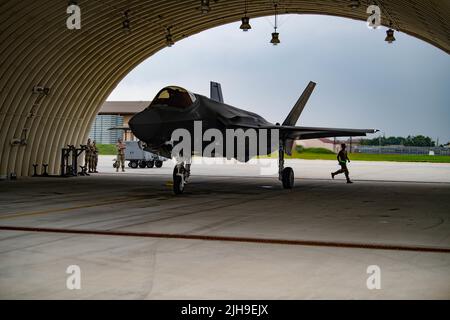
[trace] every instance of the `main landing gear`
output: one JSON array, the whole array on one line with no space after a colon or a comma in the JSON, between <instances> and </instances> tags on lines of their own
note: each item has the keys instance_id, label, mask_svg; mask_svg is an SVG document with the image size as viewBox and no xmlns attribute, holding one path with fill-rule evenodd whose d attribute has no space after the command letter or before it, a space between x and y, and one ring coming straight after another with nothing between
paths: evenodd
<instances>
[{"instance_id":1,"label":"main landing gear","mask_svg":"<svg viewBox=\"0 0 450 320\"><path fill-rule=\"evenodd\" d=\"M190 169L191 165L190 161L181 161L174 167L173 174L173 190L175 194L182 194L190 176ZM280 140L278 156L279 179L282 183L284 189L292 189L294 186L294 170L290 167L284 167L284 157L286 146L284 141Z\"/></svg>"},{"instance_id":2,"label":"main landing gear","mask_svg":"<svg viewBox=\"0 0 450 320\"><path fill-rule=\"evenodd\" d=\"M190 175L190 168L191 164L182 162L177 164L174 168L173 173L173 190L175 194L182 194L187 183Z\"/></svg>"},{"instance_id":3,"label":"main landing gear","mask_svg":"<svg viewBox=\"0 0 450 320\"><path fill-rule=\"evenodd\" d=\"M284 157L286 146L284 141L280 140L279 146L278 159L279 175L279 179L282 183L284 189L292 189L294 185L294 172L292 168L288 167L284 168Z\"/></svg>"}]
</instances>

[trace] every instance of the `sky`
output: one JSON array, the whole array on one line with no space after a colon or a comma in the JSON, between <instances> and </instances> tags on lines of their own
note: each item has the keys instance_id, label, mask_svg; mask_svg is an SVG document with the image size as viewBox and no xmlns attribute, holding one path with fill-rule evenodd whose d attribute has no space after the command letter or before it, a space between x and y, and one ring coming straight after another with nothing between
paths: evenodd
<instances>
[{"instance_id":1,"label":"sky","mask_svg":"<svg viewBox=\"0 0 450 320\"><path fill-rule=\"evenodd\" d=\"M109 96L108 100L151 100L162 87L169 85L178 85L196 93L209 96L209 81L221 82L225 103L257 113L272 122L282 122L310 80L316 82L317 86L299 120L297 125L354 128L375 128L387 136L427 135L442 143L450 142L450 55L432 45L403 33L395 32L396 41L392 45L385 42L385 28L369 29L365 22L329 16L307 15L284 15L279 18L280 45L274 46L269 43L273 29L273 17L265 17L251 20L252 29L247 32L240 31L238 22L207 30L177 42L174 46L163 49L139 65L126 76Z\"/></svg>"}]
</instances>

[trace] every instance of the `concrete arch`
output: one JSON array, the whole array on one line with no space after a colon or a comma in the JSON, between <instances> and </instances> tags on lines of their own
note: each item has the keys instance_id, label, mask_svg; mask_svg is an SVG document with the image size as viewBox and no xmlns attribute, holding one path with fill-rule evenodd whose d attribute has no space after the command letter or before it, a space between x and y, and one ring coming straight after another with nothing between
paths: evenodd
<instances>
[{"instance_id":1,"label":"concrete arch","mask_svg":"<svg viewBox=\"0 0 450 320\"><path fill-rule=\"evenodd\" d=\"M59 149L68 144L79 144L85 139L91 124L100 106L114 88L130 70L165 46L165 28L170 27L175 41L210 28L240 20L244 10L244 0L211 0L211 11L207 14L200 13L200 0L78 0L82 13L82 30L67 30L66 25L67 0L3 0L0 6L0 106L0 176L14 171L19 175L30 175L32 163L50 163L50 173L58 172ZM450 54L450 1L395 0L385 1L376 1L383 10L383 24L388 25L391 20L394 28L428 42ZM367 20L367 1L362 1L358 9L350 9L348 0L278 0L280 13L315 14L325 14L363 20ZM273 14L273 0L248 0L248 15L252 18ZM50 94L42 99L39 106L32 108L39 97L31 92L34 85L44 85L51 88ZM122 29L122 14L127 9L131 10L130 16L132 32L126 35ZM29 128L26 146L11 146L12 139L20 137L26 124ZM35 116L27 120L28 114L35 108Z\"/></svg>"}]
</instances>

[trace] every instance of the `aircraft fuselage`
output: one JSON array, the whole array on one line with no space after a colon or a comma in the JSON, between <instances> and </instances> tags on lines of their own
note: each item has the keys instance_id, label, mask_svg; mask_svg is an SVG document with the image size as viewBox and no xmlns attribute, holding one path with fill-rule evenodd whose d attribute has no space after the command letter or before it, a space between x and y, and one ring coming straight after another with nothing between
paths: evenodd
<instances>
[{"instance_id":1,"label":"aircraft fuselage","mask_svg":"<svg viewBox=\"0 0 450 320\"><path fill-rule=\"evenodd\" d=\"M272 153L276 148L271 141L271 130L257 128L263 126L273 125L257 114L215 101L203 96L195 94L195 100L190 106L183 108L159 104L152 105L143 111L137 114L130 120L129 125L134 135L146 144L149 151L168 157L173 146L172 135L176 129L183 129L189 131L191 138L191 154L197 154L199 150L195 148L201 139L201 152L204 156L203 150L216 139L209 137L208 130L214 129L219 130L223 139L220 143L224 148L215 148L212 156L220 157L228 155L241 161L248 161L253 155L266 155ZM248 135L243 142L245 146L245 157L238 157L239 138L230 134L232 130L239 129L236 123L241 123L253 127L250 135L249 129L245 130ZM250 151L249 143L254 136L253 131L256 135L255 146L268 146L261 148L257 147L256 154ZM235 147L233 152L227 154L224 147L231 144Z\"/></svg>"}]
</instances>

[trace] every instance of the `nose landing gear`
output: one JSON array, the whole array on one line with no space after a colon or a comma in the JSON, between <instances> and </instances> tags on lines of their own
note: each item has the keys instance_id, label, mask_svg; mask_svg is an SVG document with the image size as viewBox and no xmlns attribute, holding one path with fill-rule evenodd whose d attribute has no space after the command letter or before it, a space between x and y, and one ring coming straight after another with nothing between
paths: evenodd
<instances>
[{"instance_id":1,"label":"nose landing gear","mask_svg":"<svg viewBox=\"0 0 450 320\"><path fill-rule=\"evenodd\" d=\"M191 164L189 163L188 162L185 166L183 161L174 167L173 176L173 190L175 194L182 194L184 191L185 186L188 182L188 180L190 176L190 168Z\"/></svg>"}]
</instances>

